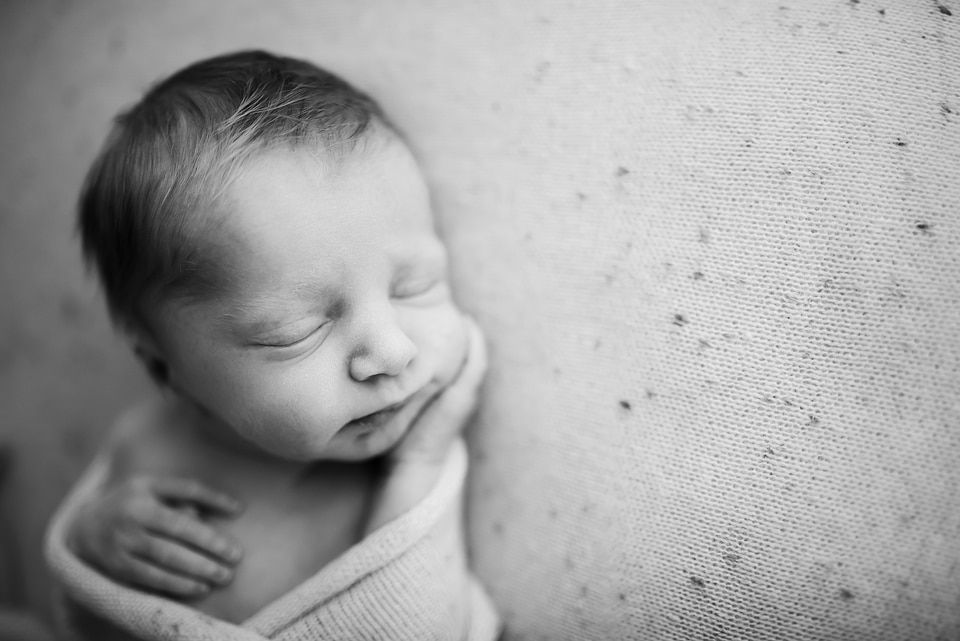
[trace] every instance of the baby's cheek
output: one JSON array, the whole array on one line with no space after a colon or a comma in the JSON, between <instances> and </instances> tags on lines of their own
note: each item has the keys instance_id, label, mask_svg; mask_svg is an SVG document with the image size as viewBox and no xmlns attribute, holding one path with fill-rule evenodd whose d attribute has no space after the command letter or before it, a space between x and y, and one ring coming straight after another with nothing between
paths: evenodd
<instances>
[{"instance_id":1,"label":"baby's cheek","mask_svg":"<svg viewBox=\"0 0 960 641\"><path fill-rule=\"evenodd\" d=\"M237 405L240 412L238 428L246 438L264 450L285 459L300 460L313 458L318 448L324 447L333 434L343 423L338 418L345 413L343 406L347 402L339 395L333 395L316 382L309 371L284 374L277 373L261 382L257 388L248 389L242 405Z\"/></svg>"}]
</instances>

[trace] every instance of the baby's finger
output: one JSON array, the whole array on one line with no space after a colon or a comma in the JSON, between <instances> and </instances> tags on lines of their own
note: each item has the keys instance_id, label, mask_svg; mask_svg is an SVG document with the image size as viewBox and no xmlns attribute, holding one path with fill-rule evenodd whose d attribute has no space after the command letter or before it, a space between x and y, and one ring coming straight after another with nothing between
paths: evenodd
<instances>
[{"instance_id":1,"label":"baby's finger","mask_svg":"<svg viewBox=\"0 0 960 641\"><path fill-rule=\"evenodd\" d=\"M486 342L483 334L476 322L471 317L464 317L468 335L468 347L465 367L459 378L467 377L466 381L468 385L472 385L474 389L478 388L486 372L488 364L488 359Z\"/></svg>"},{"instance_id":2,"label":"baby's finger","mask_svg":"<svg viewBox=\"0 0 960 641\"><path fill-rule=\"evenodd\" d=\"M433 399L423 412L419 420L421 424L431 424L463 421L471 414L475 406L478 393L487 369L487 356L485 340L480 330L472 319L465 317L468 337L468 348L462 367L452 382Z\"/></svg>"},{"instance_id":3,"label":"baby's finger","mask_svg":"<svg viewBox=\"0 0 960 641\"><path fill-rule=\"evenodd\" d=\"M208 557L173 541L157 536L146 536L141 538L131 550L138 558L167 571L200 581L207 582L217 585L226 585L233 577L233 573L229 568L214 561Z\"/></svg>"},{"instance_id":4,"label":"baby's finger","mask_svg":"<svg viewBox=\"0 0 960 641\"><path fill-rule=\"evenodd\" d=\"M128 555L124 562L124 569L121 578L140 587L178 597L200 597L209 593L210 589L208 585L202 582L175 574L155 566L146 561L136 557Z\"/></svg>"},{"instance_id":5,"label":"baby's finger","mask_svg":"<svg viewBox=\"0 0 960 641\"><path fill-rule=\"evenodd\" d=\"M233 564L238 563L242 556L242 550L236 542L187 513L183 511L161 506L144 519L144 526L152 532L173 540L188 544L213 557Z\"/></svg>"},{"instance_id":6,"label":"baby's finger","mask_svg":"<svg viewBox=\"0 0 960 641\"><path fill-rule=\"evenodd\" d=\"M163 499L175 501L194 503L203 507L229 516L238 513L242 508L241 503L233 497L220 491L215 490L200 482L192 479L178 478L161 478L155 480L153 486L154 492Z\"/></svg>"},{"instance_id":7,"label":"baby's finger","mask_svg":"<svg viewBox=\"0 0 960 641\"><path fill-rule=\"evenodd\" d=\"M468 346L463 365L454 379L440 395L441 398L449 394L454 397L461 398L473 398L480 388L487 369L487 354L484 336L474 321L469 317L464 317L467 335Z\"/></svg>"}]
</instances>

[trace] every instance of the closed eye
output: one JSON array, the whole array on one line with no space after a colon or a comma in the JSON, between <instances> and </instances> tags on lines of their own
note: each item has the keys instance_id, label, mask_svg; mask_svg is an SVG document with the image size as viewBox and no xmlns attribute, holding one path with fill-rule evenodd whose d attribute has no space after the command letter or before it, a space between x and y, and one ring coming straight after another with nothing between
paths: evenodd
<instances>
[{"instance_id":1,"label":"closed eye","mask_svg":"<svg viewBox=\"0 0 960 641\"><path fill-rule=\"evenodd\" d=\"M401 281L393 286L391 294L393 298L410 298L428 293L441 282L439 278L430 278L426 279L410 280Z\"/></svg>"},{"instance_id":2,"label":"closed eye","mask_svg":"<svg viewBox=\"0 0 960 641\"><path fill-rule=\"evenodd\" d=\"M310 329L307 333L291 337L279 337L262 340L254 341L253 345L258 347L275 348L285 348L294 347L306 343L318 335L329 323L328 321Z\"/></svg>"}]
</instances>

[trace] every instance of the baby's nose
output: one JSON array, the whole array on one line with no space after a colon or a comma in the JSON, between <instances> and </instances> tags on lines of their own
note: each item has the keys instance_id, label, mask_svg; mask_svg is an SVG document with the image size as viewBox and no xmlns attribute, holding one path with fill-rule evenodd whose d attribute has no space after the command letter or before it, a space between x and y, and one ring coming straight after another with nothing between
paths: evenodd
<instances>
[{"instance_id":1,"label":"baby's nose","mask_svg":"<svg viewBox=\"0 0 960 641\"><path fill-rule=\"evenodd\" d=\"M379 325L371 331L350 360L350 376L357 381L367 381L379 375L396 376L403 372L417 354L417 347L395 322Z\"/></svg>"}]
</instances>

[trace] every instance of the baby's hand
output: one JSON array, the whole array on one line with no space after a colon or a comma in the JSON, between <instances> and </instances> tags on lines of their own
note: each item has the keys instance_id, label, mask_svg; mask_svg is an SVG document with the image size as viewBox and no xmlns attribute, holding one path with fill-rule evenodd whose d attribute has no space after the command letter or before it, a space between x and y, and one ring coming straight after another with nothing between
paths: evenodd
<instances>
[{"instance_id":1,"label":"baby's hand","mask_svg":"<svg viewBox=\"0 0 960 641\"><path fill-rule=\"evenodd\" d=\"M142 476L126 481L90 501L81 508L68 536L70 547L81 557L118 581L181 598L202 597L214 587L224 585L232 579L232 567L240 560L241 551L238 545L207 525L199 518L198 509L234 517L241 510L239 502L196 481L176 478L158 478Z\"/></svg>"},{"instance_id":2,"label":"baby's hand","mask_svg":"<svg viewBox=\"0 0 960 641\"><path fill-rule=\"evenodd\" d=\"M465 317L468 345L467 352L460 370L450 384L439 392L428 404L401 441L388 455L388 462L395 464L425 464L438 465L443 462L449 448L462 431L476 407L478 394L487 366L487 356L484 338L479 328L473 320Z\"/></svg>"},{"instance_id":3,"label":"baby's hand","mask_svg":"<svg viewBox=\"0 0 960 641\"><path fill-rule=\"evenodd\" d=\"M475 408L478 394L486 369L487 361L484 339L479 329L472 320L467 319L468 345L467 354L458 373L450 384L439 392L422 411L400 443L386 455L383 484L376 496L369 520L364 533L370 533L409 510L421 500L435 484L451 446L462 431Z\"/></svg>"}]
</instances>

